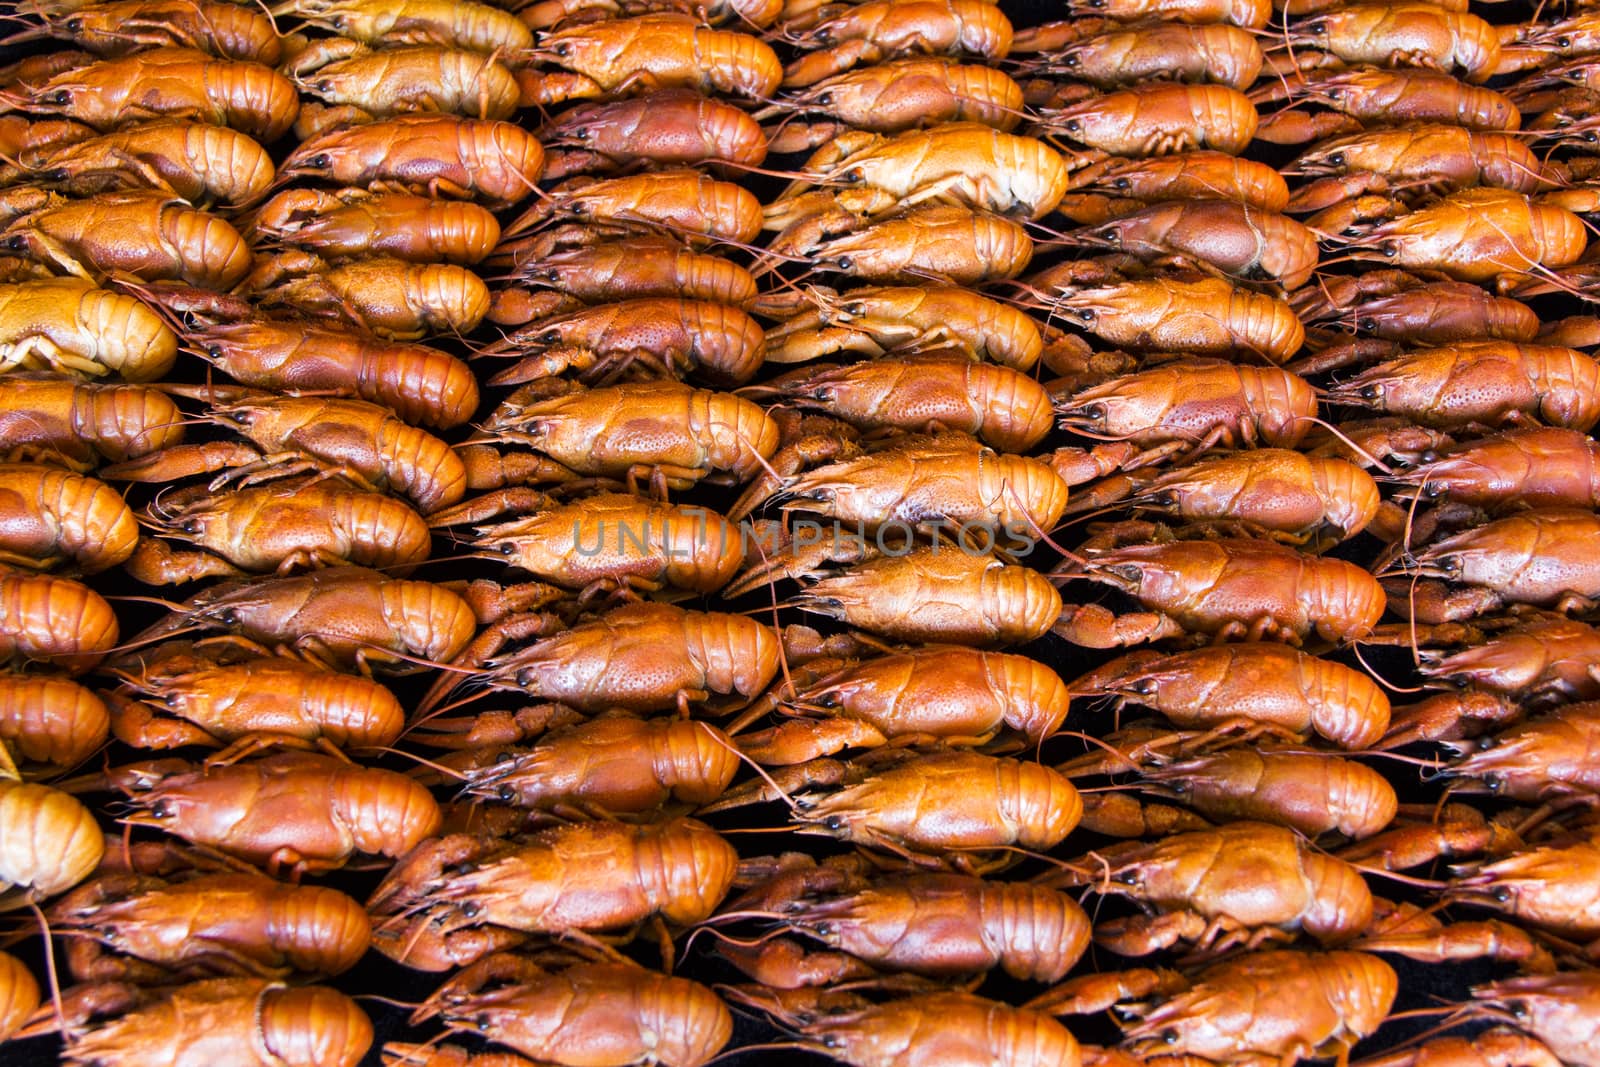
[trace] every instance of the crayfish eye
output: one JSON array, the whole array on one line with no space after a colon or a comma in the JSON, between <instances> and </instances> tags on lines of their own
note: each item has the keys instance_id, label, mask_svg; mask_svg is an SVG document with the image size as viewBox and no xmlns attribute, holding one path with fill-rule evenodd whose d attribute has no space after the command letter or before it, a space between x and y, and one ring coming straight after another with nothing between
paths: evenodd
<instances>
[{"instance_id":1,"label":"crayfish eye","mask_svg":"<svg viewBox=\"0 0 1600 1067\"><path fill-rule=\"evenodd\" d=\"M67 19L64 24L67 31L74 34L82 31L84 27L83 20L77 17Z\"/></svg>"},{"instance_id":2,"label":"crayfish eye","mask_svg":"<svg viewBox=\"0 0 1600 1067\"><path fill-rule=\"evenodd\" d=\"M332 92L332 82L328 79L322 79L315 83L314 87L317 92L324 93Z\"/></svg>"},{"instance_id":3,"label":"crayfish eye","mask_svg":"<svg viewBox=\"0 0 1600 1067\"><path fill-rule=\"evenodd\" d=\"M831 106L833 102L833 96L831 91L822 93L817 96L816 101L820 106Z\"/></svg>"},{"instance_id":4,"label":"crayfish eye","mask_svg":"<svg viewBox=\"0 0 1600 1067\"><path fill-rule=\"evenodd\" d=\"M570 47L567 43L556 44L553 50L556 55L564 58L570 56Z\"/></svg>"},{"instance_id":5,"label":"crayfish eye","mask_svg":"<svg viewBox=\"0 0 1600 1067\"><path fill-rule=\"evenodd\" d=\"M1139 566L1128 564L1123 565L1115 565L1109 568L1112 573L1127 581L1134 582L1138 581L1142 575Z\"/></svg>"},{"instance_id":6,"label":"crayfish eye","mask_svg":"<svg viewBox=\"0 0 1600 1067\"><path fill-rule=\"evenodd\" d=\"M843 309L845 316L852 318L859 317L864 314L864 305L859 303L853 304L845 305Z\"/></svg>"},{"instance_id":7,"label":"crayfish eye","mask_svg":"<svg viewBox=\"0 0 1600 1067\"><path fill-rule=\"evenodd\" d=\"M486 1014L478 1016L475 1022L476 1028L483 1033L488 1033L491 1027L491 1020Z\"/></svg>"},{"instance_id":8,"label":"crayfish eye","mask_svg":"<svg viewBox=\"0 0 1600 1067\"><path fill-rule=\"evenodd\" d=\"M238 621L238 616L236 611L232 608L221 611L217 616L218 620L225 625L230 626L236 625Z\"/></svg>"},{"instance_id":9,"label":"crayfish eye","mask_svg":"<svg viewBox=\"0 0 1600 1067\"><path fill-rule=\"evenodd\" d=\"M1558 48L1564 49L1571 46L1571 41L1570 37L1564 36L1559 36L1555 42Z\"/></svg>"},{"instance_id":10,"label":"crayfish eye","mask_svg":"<svg viewBox=\"0 0 1600 1067\"><path fill-rule=\"evenodd\" d=\"M1153 694L1156 690L1156 682L1152 679L1143 679L1134 683L1129 687L1132 692L1137 695L1146 696Z\"/></svg>"},{"instance_id":11,"label":"crayfish eye","mask_svg":"<svg viewBox=\"0 0 1600 1067\"><path fill-rule=\"evenodd\" d=\"M1398 247L1392 242L1386 242L1380 248L1380 253L1386 258L1392 259L1396 257L1398 253Z\"/></svg>"},{"instance_id":12,"label":"crayfish eye","mask_svg":"<svg viewBox=\"0 0 1600 1067\"><path fill-rule=\"evenodd\" d=\"M70 103L72 98L71 91L64 89L53 92L48 98L48 102L59 105L64 105Z\"/></svg>"},{"instance_id":13,"label":"crayfish eye","mask_svg":"<svg viewBox=\"0 0 1600 1067\"><path fill-rule=\"evenodd\" d=\"M1169 1045L1177 1045L1179 1041L1179 1032L1175 1029L1167 1029L1161 1033L1161 1040Z\"/></svg>"},{"instance_id":14,"label":"crayfish eye","mask_svg":"<svg viewBox=\"0 0 1600 1067\"><path fill-rule=\"evenodd\" d=\"M1124 870L1114 875L1112 880L1120 884L1129 885L1135 884L1137 880L1137 876L1135 872L1131 870Z\"/></svg>"},{"instance_id":15,"label":"crayfish eye","mask_svg":"<svg viewBox=\"0 0 1600 1067\"><path fill-rule=\"evenodd\" d=\"M197 519L189 519L179 524L179 528L185 533L194 534L199 533L202 528L202 523Z\"/></svg>"},{"instance_id":16,"label":"crayfish eye","mask_svg":"<svg viewBox=\"0 0 1600 1067\"><path fill-rule=\"evenodd\" d=\"M221 344L211 344L206 346L206 352L208 356L213 359L220 359L224 353Z\"/></svg>"},{"instance_id":17,"label":"crayfish eye","mask_svg":"<svg viewBox=\"0 0 1600 1067\"><path fill-rule=\"evenodd\" d=\"M1306 32L1315 35L1319 36L1325 33L1325 25L1323 21L1319 19L1306 24Z\"/></svg>"},{"instance_id":18,"label":"crayfish eye","mask_svg":"<svg viewBox=\"0 0 1600 1067\"><path fill-rule=\"evenodd\" d=\"M1358 321L1358 328L1366 332L1374 332L1377 328L1376 319L1368 317Z\"/></svg>"},{"instance_id":19,"label":"crayfish eye","mask_svg":"<svg viewBox=\"0 0 1600 1067\"><path fill-rule=\"evenodd\" d=\"M1125 177L1116 179L1112 184L1114 188L1120 191L1127 191L1131 189L1131 180Z\"/></svg>"},{"instance_id":20,"label":"crayfish eye","mask_svg":"<svg viewBox=\"0 0 1600 1067\"><path fill-rule=\"evenodd\" d=\"M170 809L165 800L159 800L151 806L150 811L151 815L157 818L167 818L171 813Z\"/></svg>"},{"instance_id":21,"label":"crayfish eye","mask_svg":"<svg viewBox=\"0 0 1600 1067\"><path fill-rule=\"evenodd\" d=\"M1080 58L1075 54L1070 54L1063 59L1063 65L1069 68L1074 68L1080 66Z\"/></svg>"},{"instance_id":22,"label":"crayfish eye","mask_svg":"<svg viewBox=\"0 0 1600 1067\"><path fill-rule=\"evenodd\" d=\"M1075 313L1079 319L1084 322L1091 322L1096 318L1096 313L1090 309L1080 309Z\"/></svg>"},{"instance_id":23,"label":"crayfish eye","mask_svg":"<svg viewBox=\"0 0 1600 1067\"><path fill-rule=\"evenodd\" d=\"M1496 902L1501 903L1507 903L1512 899L1512 894L1509 888L1504 886L1500 886L1495 889L1491 895Z\"/></svg>"},{"instance_id":24,"label":"crayfish eye","mask_svg":"<svg viewBox=\"0 0 1600 1067\"><path fill-rule=\"evenodd\" d=\"M1329 164L1336 167L1343 167L1345 164L1345 154L1342 152L1336 152L1328 157Z\"/></svg>"},{"instance_id":25,"label":"crayfish eye","mask_svg":"<svg viewBox=\"0 0 1600 1067\"><path fill-rule=\"evenodd\" d=\"M842 180L847 183L858 183L864 180L863 172L858 168L853 168L843 174Z\"/></svg>"},{"instance_id":26,"label":"crayfish eye","mask_svg":"<svg viewBox=\"0 0 1600 1067\"><path fill-rule=\"evenodd\" d=\"M1497 774L1493 774L1484 776L1484 783L1487 789L1492 793L1498 793L1504 788L1504 781L1502 776Z\"/></svg>"},{"instance_id":27,"label":"crayfish eye","mask_svg":"<svg viewBox=\"0 0 1600 1067\"><path fill-rule=\"evenodd\" d=\"M510 803L515 799L515 790L509 785L501 785L497 790L497 797L501 802Z\"/></svg>"},{"instance_id":28,"label":"crayfish eye","mask_svg":"<svg viewBox=\"0 0 1600 1067\"><path fill-rule=\"evenodd\" d=\"M1506 1004L1506 1010L1514 1017L1518 1019L1523 1019L1527 1017L1528 1013L1528 1009L1526 1003L1519 1000L1515 1001L1511 1001Z\"/></svg>"},{"instance_id":29,"label":"crayfish eye","mask_svg":"<svg viewBox=\"0 0 1600 1067\"><path fill-rule=\"evenodd\" d=\"M1595 143L1597 139L1597 133L1593 130L1587 130L1582 136L1582 140L1587 143Z\"/></svg>"},{"instance_id":30,"label":"crayfish eye","mask_svg":"<svg viewBox=\"0 0 1600 1067\"><path fill-rule=\"evenodd\" d=\"M1422 487L1422 491L1425 496L1431 499L1436 499L1446 493L1446 487L1443 482L1434 482L1425 482ZM1483 742L1492 742L1492 738L1486 737L1480 740L1480 747L1483 747Z\"/></svg>"},{"instance_id":31,"label":"crayfish eye","mask_svg":"<svg viewBox=\"0 0 1600 1067\"><path fill-rule=\"evenodd\" d=\"M497 551L501 554L508 557L515 555L516 549L512 543L508 542L504 542L497 546Z\"/></svg>"},{"instance_id":32,"label":"crayfish eye","mask_svg":"<svg viewBox=\"0 0 1600 1067\"><path fill-rule=\"evenodd\" d=\"M1359 392L1360 399L1372 401L1378 400L1381 396L1381 391L1377 385L1368 385L1361 388Z\"/></svg>"},{"instance_id":33,"label":"crayfish eye","mask_svg":"<svg viewBox=\"0 0 1600 1067\"><path fill-rule=\"evenodd\" d=\"M575 140L582 141L588 141L590 134L587 128L579 128L573 131L572 136Z\"/></svg>"},{"instance_id":34,"label":"crayfish eye","mask_svg":"<svg viewBox=\"0 0 1600 1067\"><path fill-rule=\"evenodd\" d=\"M554 330L550 330L545 332L540 338L540 343L547 344L556 344L560 339L560 335L558 331Z\"/></svg>"},{"instance_id":35,"label":"crayfish eye","mask_svg":"<svg viewBox=\"0 0 1600 1067\"><path fill-rule=\"evenodd\" d=\"M835 832L842 832L847 829L847 823L844 817L840 815L834 815L827 817L822 824L829 830Z\"/></svg>"},{"instance_id":36,"label":"crayfish eye","mask_svg":"<svg viewBox=\"0 0 1600 1067\"><path fill-rule=\"evenodd\" d=\"M1075 119L1070 119L1065 124L1065 129L1069 132L1077 133L1081 127L1081 123Z\"/></svg>"},{"instance_id":37,"label":"crayfish eye","mask_svg":"<svg viewBox=\"0 0 1600 1067\"><path fill-rule=\"evenodd\" d=\"M837 258L836 263L839 269L847 272L853 270L853 259L848 256L842 256Z\"/></svg>"},{"instance_id":38,"label":"crayfish eye","mask_svg":"<svg viewBox=\"0 0 1600 1067\"><path fill-rule=\"evenodd\" d=\"M8 250L19 251L25 251L27 248L27 237L21 234L17 234L9 238L5 242L5 246Z\"/></svg>"},{"instance_id":39,"label":"crayfish eye","mask_svg":"<svg viewBox=\"0 0 1600 1067\"><path fill-rule=\"evenodd\" d=\"M308 166L317 169L327 169L331 164L331 159L327 154L321 153L308 160Z\"/></svg>"}]
</instances>

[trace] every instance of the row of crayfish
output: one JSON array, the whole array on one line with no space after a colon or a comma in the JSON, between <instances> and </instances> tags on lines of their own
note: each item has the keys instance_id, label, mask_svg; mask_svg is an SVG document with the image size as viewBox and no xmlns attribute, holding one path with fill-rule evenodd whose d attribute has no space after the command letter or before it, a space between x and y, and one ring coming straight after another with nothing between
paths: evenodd
<instances>
[{"instance_id":1,"label":"row of crayfish","mask_svg":"<svg viewBox=\"0 0 1600 1067\"><path fill-rule=\"evenodd\" d=\"M0 890L47 933L0 957L0 1038L60 1032L67 1063L487 1066L710 1063L734 1037L734 1013L765 1017L788 1043L847 1063L1278 1064L1358 1053L1364 1065L1600 1063L1600 930L1595 615L1600 378L1592 316L1545 323L1525 300L1592 293L1583 16L1496 27L1462 4L1093 0L1024 31L983 0L445 3L434 0L287 0L265 12L214 0L24 1L14 39L70 45L0 71L0 656ZM1478 976L1442 1010L1403 991L1395 967L1470 959L1519 975ZM409 1032L374 1053L375 992L367 951L405 968ZM1374 1053L1409 1009L1429 1010L1466 1034ZM141 617L120 581L181 587ZM1254 142L1305 146L1286 168L1261 163ZM1387 687L1412 666L1422 693L1393 707Z\"/></svg>"}]
</instances>

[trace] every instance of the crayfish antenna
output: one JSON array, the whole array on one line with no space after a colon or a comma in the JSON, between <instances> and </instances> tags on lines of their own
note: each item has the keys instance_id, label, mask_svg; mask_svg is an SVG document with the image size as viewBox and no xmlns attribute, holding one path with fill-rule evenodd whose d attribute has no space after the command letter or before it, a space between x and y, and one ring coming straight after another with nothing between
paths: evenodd
<instances>
[{"instance_id":1,"label":"crayfish antenna","mask_svg":"<svg viewBox=\"0 0 1600 1067\"><path fill-rule=\"evenodd\" d=\"M801 809L793 797L768 773L766 769L729 741L712 732L706 731L714 742L724 747L737 758L748 765L777 795L792 812L798 814ZM766 830L753 830L747 832L771 832Z\"/></svg>"},{"instance_id":2,"label":"crayfish antenna","mask_svg":"<svg viewBox=\"0 0 1600 1067\"><path fill-rule=\"evenodd\" d=\"M740 1045L727 1049L711 1059L706 1061L704 1067L709 1067L736 1056L751 1052L766 1051L792 1051L804 1053L813 1053L817 1050L802 1041L789 1041L787 1042L770 1042ZM725 985L717 985L712 988L728 999L733 999L730 992L733 987ZM732 1006L734 1010L747 1015L752 1013L737 1003ZM763 1014L761 1018L768 1018Z\"/></svg>"},{"instance_id":3,"label":"crayfish antenna","mask_svg":"<svg viewBox=\"0 0 1600 1067\"><path fill-rule=\"evenodd\" d=\"M1051 310L1057 305L1051 294L1022 279L1008 279L996 283L997 287L1018 291L1022 296L1003 296L997 293L991 293L995 298L1024 307L1040 310ZM1031 301L1024 300L1031 297Z\"/></svg>"},{"instance_id":4,"label":"crayfish antenna","mask_svg":"<svg viewBox=\"0 0 1600 1067\"><path fill-rule=\"evenodd\" d=\"M1384 748L1369 748L1349 751L1344 755L1391 759L1398 762L1437 771L1443 770L1444 765L1436 758L1409 756ZM1423 776L1425 780L1433 780L1438 774ZM1437 804L1435 810L1436 814L1438 810Z\"/></svg>"},{"instance_id":5,"label":"crayfish antenna","mask_svg":"<svg viewBox=\"0 0 1600 1067\"><path fill-rule=\"evenodd\" d=\"M434 1049L449 1036L449 1031L442 1031L422 1043L388 1042L382 1047L383 1062L391 1067L424 1067L433 1060ZM426 1002L416 1005L415 1011L419 1011L425 1006Z\"/></svg>"},{"instance_id":6,"label":"crayfish antenna","mask_svg":"<svg viewBox=\"0 0 1600 1067\"><path fill-rule=\"evenodd\" d=\"M783 922L784 918L778 915L748 912L714 916L695 927L685 938L680 958L686 958L694 943L703 934L710 936L713 940L743 948L753 948L784 936L787 932L780 927L753 938L743 939L733 937L707 924L721 918L755 918Z\"/></svg>"},{"instance_id":7,"label":"crayfish antenna","mask_svg":"<svg viewBox=\"0 0 1600 1067\"><path fill-rule=\"evenodd\" d=\"M364 993L352 994L352 999L373 1001L395 1007L415 1010L421 1006L421 1002L409 1002L376 994ZM439 1040L444 1035L440 1035L433 1040Z\"/></svg>"},{"instance_id":8,"label":"crayfish antenna","mask_svg":"<svg viewBox=\"0 0 1600 1067\"><path fill-rule=\"evenodd\" d=\"M1036 247L1085 247L1099 249L1109 249L1113 247L1110 241L1091 232L1089 226L1065 232L1050 226L1038 220L1029 219L1024 221L1024 225L1046 235L1044 238L1035 240Z\"/></svg>"},{"instance_id":9,"label":"crayfish antenna","mask_svg":"<svg viewBox=\"0 0 1600 1067\"><path fill-rule=\"evenodd\" d=\"M752 277L758 280L777 271L782 264L789 263L812 263L811 257L795 255L768 248L759 251L751 268Z\"/></svg>"},{"instance_id":10,"label":"crayfish antenna","mask_svg":"<svg viewBox=\"0 0 1600 1067\"><path fill-rule=\"evenodd\" d=\"M1022 515L1029 528L1038 539L1064 558L1080 568L1087 565L1087 560L1078 554L1066 549L1051 538L1050 533L1043 530L1029 513L1026 503L1022 499L1011 482L1007 481L1003 485L1003 492L1007 493Z\"/></svg>"},{"instance_id":11,"label":"crayfish antenna","mask_svg":"<svg viewBox=\"0 0 1600 1067\"><path fill-rule=\"evenodd\" d=\"M109 658L131 652L168 639L205 631L204 625L198 622L180 621L183 616L175 614L153 624L134 637L104 651L104 655ZM184 611L185 605L154 597L134 595L109 595L106 600L148 603L163 606L176 613Z\"/></svg>"},{"instance_id":12,"label":"crayfish antenna","mask_svg":"<svg viewBox=\"0 0 1600 1067\"><path fill-rule=\"evenodd\" d=\"M810 177L803 172L797 171L777 170L726 159L710 159L703 161L706 163L768 177L780 179L797 180ZM837 182L833 182L829 184L844 184Z\"/></svg>"},{"instance_id":13,"label":"crayfish antenna","mask_svg":"<svg viewBox=\"0 0 1600 1067\"><path fill-rule=\"evenodd\" d=\"M351 750L363 753L378 753L406 757L422 767L436 772L449 778L463 780L467 777L465 773L415 753L388 746L366 746L357 748L353 746Z\"/></svg>"},{"instance_id":14,"label":"crayfish antenna","mask_svg":"<svg viewBox=\"0 0 1600 1067\"><path fill-rule=\"evenodd\" d=\"M68 1032L68 1024L64 1010L54 945L48 920L43 911L30 896L26 901L26 906L32 911L39 926L44 945L44 956L47 980L55 1019L60 1033L64 1035Z\"/></svg>"},{"instance_id":15,"label":"crayfish antenna","mask_svg":"<svg viewBox=\"0 0 1600 1067\"><path fill-rule=\"evenodd\" d=\"M784 628L781 619L779 602L777 598L775 582L769 582L767 587L769 596L769 607L773 621L772 626L778 637L777 649L779 666L783 681L784 690L792 694L796 691L783 639ZM717 741L730 747L740 759L748 762L762 774L761 768L753 760L749 760L743 752L719 737ZM771 562L767 557L765 547L758 540L755 545L763 567ZM762 465L776 478L776 472L771 469L763 458ZM752 454L759 457L759 452L752 450Z\"/></svg>"},{"instance_id":16,"label":"crayfish antenna","mask_svg":"<svg viewBox=\"0 0 1600 1067\"><path fill-rule=\"evenodd\" d=\"M1385 1023L1401 1020L1446 1016L1438 1026L1426 1030L1392 1047L1396 1050L1414 1046L1472 1019L1474 1015L1489 1010L1478 1004L1457 1004L1446 1002L1437 1007L1415 1009L1391 1014L1385 1019Z\"/></svg>"},{"instance_id":17,"label":"crayfish antenna","mask_svg":"<svg viewBox=\"0 0 1600 1067\"><path fill-rule=\"evenodd\" d=\"M1446 881L1422 878L1388 870L1382 867L1356 863L1349 864L1362 873L1380 877L1405 885L1427 890L1440 891L1448 888L1450 883Z\"/></svg>"},{"instance_id":18,"label":"crayfish antenna","mask_svg":"<svg viewBox=\"0 0 1600 1067\"><path fill-rule=\"evenodd\" d=\"M768 250L765 254L774 257L771 266L767 267L761 277L775 276L776 285L759 295L758 299L764 299L778 292L791 292L803 299L806 297L806 287L801 284L801 279L809 277L818 271L814 264L801 274L799 279L792 280L777 273L776 260L780 258L791 262L814 263L806 257L790 256ZM752 278L757 276L752 272Z\"/></svg>"},{"instance_id":19,"label":"crayfish antenna","mask_svg":"<svg viewBox=\"0 0 1600 1067\"><path fill-rule=\"evenodd\" d=\"M1427 686L1402 686L1387 679L1379 672L1370 666L1365 659L1360 649L1361 641L1357 640L1351 643L1349 648L1362 667L1379 685L1393 693L1404 694L1420 693L1427 691Z\"/></svg>"},{"instance_id":20,"label":"crayfish antenna","mask_svg":"<svg viewBox=\"0 0 1600 1067\"><path fill-rule=\"evenodd\" d=\"M1295 422L1307 422L1323 428L1344 444L1371 466L1390 476L1396 476L1395 469L1358 444L1345 433L1340 427L1317 416L1301 415L1293 417Z\"/></svg>"},{"instance_id":21,"label":"crayfish antenna","mask_svg":"<svg viewBox=\"0 0 1600 1067\"><path fill-rule=\"evenodd\" d=\"M1103 750L1118 760L1126 764L1128 771L1137 773L1143 769L1141 765L1127 754L1103 739L1089 734L1077 731L1059 730L1053 737L1070 737L1078 739ZM1061 769L1069 764L1058 764L1055 769L1065 774Z\"/></svg>"},{"instance_id":22,"label":"crayfish antenna","mask_svg":"<svg viewBox=\"0 0 1600 1067\"><path fill-rule=\"evenodd\" d=\"M439 678L417 706L415 719L411 725L419 726L443 714L460 709L486 697L494 690L487 685L475 692L447 704L440 703L457 690L457 684L447 684L446 678ZM472 674L479 673L475 669L458 667L453 669ZM457 679L457 683L463 680Z\"/></svg>"}]
</instances>

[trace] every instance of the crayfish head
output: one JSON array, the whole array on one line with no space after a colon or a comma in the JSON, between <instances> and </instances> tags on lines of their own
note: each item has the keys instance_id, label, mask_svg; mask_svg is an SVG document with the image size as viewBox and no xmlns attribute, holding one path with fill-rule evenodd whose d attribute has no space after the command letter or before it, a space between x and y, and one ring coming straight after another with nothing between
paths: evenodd
<instances>
[{"instance_id":1,"label":"crayfish head","mask_svg":"<svg viewBox=\"0 0 1600 1067\"><path fill-rule=\"evenodd\" d=\"M1329 35L1327 21L1322 18L1313 18L1297 26L1286 35L1290 43L1299 46L1315 46L1327 40Z\"/></svg>"},{"instance_id":2,"label":"crayfish head","mask_svg":"<svg viewBox=\"0 0 1600 1067\"><path fill-rule=\"evenodd\" d=\"M1098 561L1091 561L1085 572L1092 578L1131 594L1137 594L1144 580L1144 569L1136 563L1127 562L1105 563Z\"/></svg>"},{"instance_id":3,"label":"crayfish head","mask_svg":"<svg viewBox=\"0 0 1600 1067\"><path fill-rule=\"evenodd\" d=\"M1088 403L1066 407L1059 412L1062 423L1069 429L1082 429L1098 432L1104 432L1108 415L1108 404L1097 401Z\"/></svg>"},{"instance_id":4,"label":"crayfish head","mask_svg":"<svg viewBox=\"0 0 1600 1067\"><path fill-rule=\"evenodd\" d=\"M1327 389L1324 395L1328 403L1349 405L1381 412L1388 411L1390 393L1396 382L1387 374L1368 372L1342 382L1336 382Z\"/></svg>"},{"instance_id":5,"label":"crayfish head","mask_svg":"<svg viewBox=\"0 0 1600 1067\"><path fill-rule=\"evenodd\" d=\"M1343 173L1347 168L1347 153L1342 149L1329 150L1328 146L1324 145L1308 151L1297 159L1295 165L1303 175L1333 175Z\"/></svg>"},{"instance_id":6,"label":"crayfish head","mask_svg":"<svg viewBox=\"0 0 1600 1067\"><path fill-rule=\"evenodd\" d=\"M175 759L144 761L106 772L108 783L114 788L126 794L147 793L157 790L162 784L174 778L190 774L194 770L186 761Z\"/></svg>"},{"instance_id":7,"label":"crayfish head","mask_svg":"<svg viewBox=\"0 0 1600 1067\"><path fill-rule=\"evenodd\" d=\"M1130 682L1123 687L1123 691L1128 695L1146 697L1156 694L1161 686L1158 679L1154 677L1143 677Z\"/></svg>"},{"instance_id":8,"label":"crayfish head","mask_svg":"<svg viewBox=\"0 0 1600 1067\"><path fill-rule=\"evenodd\" d=\"M1463 557L1457 553L1427 551L1417 557L1421 572L1426 575L1452 581L1460 579L1464 568Z\"/></svg>"},{"instance_id":9,"label":"crayfish head","mask_svg":"<svg viewBox=\"0 0 1600 1067\"><path fill-rule=\"evenodd\" d=\"M1600 977L1591 972L1571 971L1540 975L1527 975L1471 989L1476 1005L1483 1005L1483 1013L1506 1017L1541 1041L1562 1061L1580 1060L1593 1054L1596 1019L1600 1017Z\"/></svg>"},{"instance_id":10,"label":"crayfish head","mask_svg":"<svg viewBox=\"0 0 1600 1067\"><path fill-rule=\"evenodd\" d=\"M248 428L254 425L259 419L260 413L258 409L245 405L213 405L212 416L218 421L227 425L242 428Z\"/></svg>"}]
</instances>

